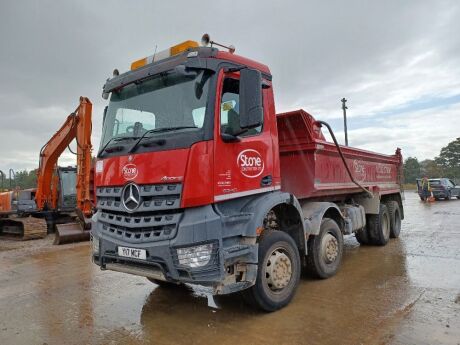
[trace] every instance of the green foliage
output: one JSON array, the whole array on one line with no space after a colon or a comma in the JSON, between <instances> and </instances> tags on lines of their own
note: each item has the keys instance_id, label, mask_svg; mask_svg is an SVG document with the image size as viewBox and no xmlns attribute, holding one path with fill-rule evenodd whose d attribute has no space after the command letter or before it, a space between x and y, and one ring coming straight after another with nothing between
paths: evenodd
<instances>
[{"instance_id":1,"label":"green foliage","mask_svg":"<svg viewBox=\"0 0 460 345\"><path fill-rule=\"evenodd\" d=\"M448 177L452 179L460 178L460 137L455 140L449 143L447 146L442 148L439 156L435 160L437 164L442 166L443 168L444 177Z\"/></svg>"},{"instance_id":2,"label":"green foliage","mask_svg":"<svg viewBox=\"0 0 460 345\"><path fill-rule=\"evenodd\" d=\"M444 174L444 168L442 165L438 164L436 160L429 159L423 160L425 161L420 162L421 169L421 173L420 177L422 177L426 176L429 178L433 178L446 177L442 174Z\"/></svg>"},{"instance_id":3,"label":"green foliage","mask_svg":"<svg viewBox=\"0 0 460 345\"><path fill-rule=\"evenodd\" d=\"M405 160L404 165L404 171L405 183L409 183L412 184L416 183L416 179L420 177L421 171L421 167L419 162L417 158L414 157L410 157Z\"/></svg>"},{"instance_id":4,"label":"green foliage","mask_svg":"<svg viewBox=\"0 0 460 345\"><path fill-rule=\"evenodd\" d=\"M435 178L446 177L455 180L460 181L460 138L457 138L441 149L439 156L432 159L427 159L419 163L416 157L411 157L407 158L404 163L404 174L406 183L415 183L416 178L427 176L430 178Z\"/></svg>"},{"instance_id":5,"label":"green foliage","mask_svg":"<svg viewBox=\"0 0 460 345\"><path fill-rule=\"evenodd\" d=\"M37 182L37 177L36 170L28 171L24 170L15 172L14 178L11 179L7 178L3 181L3 185L4 186L0 186L0 190L2 188L8 189L12 188L13 189L17 187L22 188L20 189L36 188Z\"/></svg>"}]
</instances>

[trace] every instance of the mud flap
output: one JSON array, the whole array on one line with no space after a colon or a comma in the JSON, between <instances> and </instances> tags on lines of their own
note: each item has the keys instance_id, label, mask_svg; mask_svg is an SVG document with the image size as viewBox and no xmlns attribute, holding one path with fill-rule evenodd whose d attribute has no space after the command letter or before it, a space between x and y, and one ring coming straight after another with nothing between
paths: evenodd
<instances>
[{"instance_id":1,"label":"mud flap","mask_svg":"<svg viewBox=\"0 0 460 345\"><path fill-rule=\"evenodd\" d=\"M56 231L54 243L56 245L77 242L85 241L89 241L90 237L90 230L83 228L80 222L76 222L74 223L60 224L56 224Z\"/></svg>"}]
</instances>

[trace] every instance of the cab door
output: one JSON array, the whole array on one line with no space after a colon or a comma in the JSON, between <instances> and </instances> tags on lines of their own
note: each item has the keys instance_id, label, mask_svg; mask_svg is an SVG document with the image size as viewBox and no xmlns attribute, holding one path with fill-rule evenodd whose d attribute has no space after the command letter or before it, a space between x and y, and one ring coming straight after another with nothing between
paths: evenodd
<instances>
[{"instance_id":1,"label":"cab door","mask_svg":"<svg viewBox=\"0 0 460 345\"><path fill-rule=\"evenodd\" d=\"M214 200L217 202L253 194L260 193L274 189L273 184L273 152L268 113L265 100L267 98L261 84L257 86L258 92L263 93L263 113L262 120L259 126L249 129L241 128L240 116L241 114L240 73L236 72L228 73L221 71L218 80L218 91L216 99L215 122L214 175Z\"/></svg>"}]
</instances>

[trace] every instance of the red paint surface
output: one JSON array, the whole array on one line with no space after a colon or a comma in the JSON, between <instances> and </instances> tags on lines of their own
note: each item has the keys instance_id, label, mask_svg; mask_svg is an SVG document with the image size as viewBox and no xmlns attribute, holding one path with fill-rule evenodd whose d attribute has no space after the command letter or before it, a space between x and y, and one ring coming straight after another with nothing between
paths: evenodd
<instances>
[{"instance_id":1,"label":"red paint surface","mask_svg":"<svg viewBox=\"0 0 460 345\"><path fill-rule=\"evenodd\" d=\"M215 162L214 169L214 195L217 197L234 193L243 193L253 191L264 187L261 183L262 178L271 175L274 181L271 186L280 185L278 160L273 151L278 148L273 145L273 138L277 136L276 131L275 110L272 102L273 98L272 89L265 89L264 92L264 123L261 134L257 135L242 137L240 141L228 143L222 140L220 130L220 97L222 90L223 80L225 75L222 71L219 76L218 98L215 107L215 123L214 136L216 139L214 142ZM231 78L239 78L238 74L232 73ZM259 157L260 162L253 162Z\"/></svg>"},{"instance_id":2,"label":"red paint surface","mask_svg":"<svg viewBox=\"0 0 460 345\"><path fill-rule=\"evenodd\" d=\"M277 115L280 145L280 157L282 181L282 189L295 195L299 198L304 198L353 193L360 190L350 179L334 144L325 140L319 128L314 123L314 117L302 110ZM364 150L341 146L344 155L355 180L365 186L384 194L400 190L398 175L402 164L402 158L399 152L394 155L384 155Z\"/></svg>"},{"instance_id":3,"label":"red paint surface","mask_svg":"<svg viewBox=\"0 0 460 345\"><path fill-rule=\"evenodd\" d=\"M103 172L96 171L95 180L97 186L121 186L131 181L140 184L172 183L182 182L184 175L190 149L180 149L175 150L117 156L103 159ZM125 177L123 173L124 166L137 167L137 174L133 179L129 176Z\"/></svg>"},{"instance_id":4,"label":"red paint surface","mask_svg":"<svg viewBox=\"0 0 460 345\"><path fill-rule=\"evenodd\" d=\"M129 155L104 159L103 172L96 172L95 178L96 186L120 186L132 181L139 184L183 183L182 208L210 204L221 196L238 197L233 193L250 193L265 187L261 182L262 178L272 176L272 183L269 187L279 187L299 198L319 197L360 192L360 189L353 184L348 176L334 144L326 141L319 127L315 125L313 117L302 110L276 115L272 87L263 88L264 112L264 121L262 133L254 136L242 137L240 141L228 143L222 140L220 130L220 103L223 80L226 74L220 70L217 83L214 123L214 140L194 144L191 148ZM402 160L400 153L390 156L348 147L343 147L347 162L356 180L373 191L378 191L383 194L400 191L399 176ZM269 74L268 66L227 52L218 52L217 58L241 63ZM231 78L239 78L239 73L230 73ZM270 87L272 82L265 81Z\"/></svg>"}]
</instances>

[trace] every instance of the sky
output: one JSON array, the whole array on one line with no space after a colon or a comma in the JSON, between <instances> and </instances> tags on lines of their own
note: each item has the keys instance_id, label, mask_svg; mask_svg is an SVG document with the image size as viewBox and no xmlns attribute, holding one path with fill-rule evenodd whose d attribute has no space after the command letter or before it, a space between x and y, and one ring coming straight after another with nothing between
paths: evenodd
<instances>
[{"instance_id":1,"label":"sky","mask_svg":"<svg viewBox=\"0 0 460 345\"><path fill-rule=\"evenodd\" d=\"M236 46L236 53L267 64L272 71L277 112L304 109L319 119L330 122L339 140L343 142L342 97L348 98L349 145L390 154L399 146L405 157L415 156L421 160L435 157L443 146L460 136L460 11L459 1L402 1L398 0L376 1L236 1L231 2L218 0L194 2L174 1L66 1L0 0L0 169L5 171L37 168L40 149L63 123L69 113L76 108L80 96L88 96L93 102L93 146L96 153L100 140L103 109L107 102L101 98L102 85L116 67L122 72L128 70L131 62L188 39L199 41L203 33L209 33L212 40ZM75 157L67 151L60 160L61 165L75 164Z\"/></svg>"}]
</instances>

